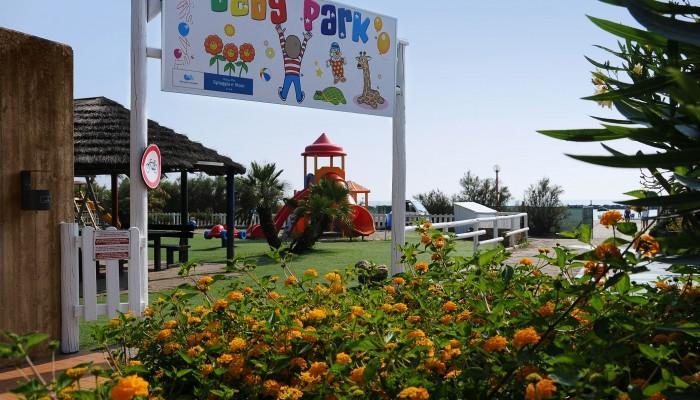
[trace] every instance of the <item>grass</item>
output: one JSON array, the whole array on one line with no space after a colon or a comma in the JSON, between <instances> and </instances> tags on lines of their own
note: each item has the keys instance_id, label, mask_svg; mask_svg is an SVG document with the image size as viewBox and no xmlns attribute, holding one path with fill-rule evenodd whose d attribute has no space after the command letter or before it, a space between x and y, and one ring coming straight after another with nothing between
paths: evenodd
<instances>
[{"instance_id":1,"label":"grass","mask_svg":"<svg viewBox=\"0 0 700 400\"><path fill-rule=\"evenodd\" d=\"M311 252L301 255L294 255L289 266L291 271L299 276L303 275L303 271L309 268L315 268L321 276L331 271L342 270L353 265L360 260L367 260L380 264L390 265L390 257L391 241L383 241L340 240L319 242ZM237 257L243 257L256 263L258 267L251 273L256 279L271 275L279 275L283 277L284 273L277 263L269 256L270 250L266 241L235 241L235 253ZM221 247L221 240L206 240L199 234L189 241L190 247L189 260L199 263L218 264L226 264L226 249ZM103 317L95 321L81 321L80 328L80 344L81 350L87 350L95 348L97 344L91 337L92 328L106 324L107 319ZM455 256L470 256L472 252L472 241L458 241ZM216 296L225 293L229 284L224 281L219 281L212 288L212 295ZM166 295L168 291L149 293L149 300L153 301L161 295ZM420 239L416 233L409 233L406 238L408 242L416 242ZM242 276L243 284L253 285L252 279L246 276ZM177 244L177 239L164 239L163 243ZM279 279L278 284L279 291L284 291L283 279ZM149 249L149 259L153 260L153 249Z\"/></svg>"}]
</instances>

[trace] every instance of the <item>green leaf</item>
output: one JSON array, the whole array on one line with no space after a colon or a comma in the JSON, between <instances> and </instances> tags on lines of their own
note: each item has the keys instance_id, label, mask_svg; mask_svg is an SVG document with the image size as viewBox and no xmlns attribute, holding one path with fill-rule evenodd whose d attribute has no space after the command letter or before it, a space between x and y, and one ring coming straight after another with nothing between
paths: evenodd
<instances>
[{"instance_id":1,"label":"green leaf","mask_svg":"<svg viewBox=\"0 0 700 400\"><path fill-rule=\"evenodd\" d=\"M611 71L623 71L626 69L622 68L613 66L608 63L610 62L602 63L598 62L586 56L584 56L586 60L590 62L591 64L600 69Z\"/></svg>"},{"instance_id":2,"label":"green leaf","mask_svg":"<svg viewBox=\"0 0 700 400\"><path fill-rule=\"evenodd\" d=\"M491 249L479 255L478 262L479 266L484 266L490 264L498 254L500 254L502 250L502 246L501 248L500 246L493 249Z\"/></svg>"},{"instance_id":3,"label":"green leaf","mask_svg":"<svg viewBox=\"0 0 700 400\"><path fill-rule=\"evenodd\" d=\"M617 225L617 230L624 235L633 236L637 233L638 229L637 224L633 222L622 222Z\"/></svg>"},{"instance_id":4,"label":"green leaf","mask_svg":"<svg viewBox=\"0 0 700 400\"><path fill-rule=\"evenodd\" d=\"M689 192L675 195L654 197L619 202L620 204L632 206L655 206L653 207L665 206L672 207L678 210L683 210L696 208L700 207L700 193L696 192Z\"/></svg>"},{"instance_id":5,"label":"green leaf","mask_svg":"<svg viewBox=\"0 0 700 400\"><path fill-rule=\"evenodd\" d=\"M587 17L598 27L612 34L631 41L636 42L642 45L646 44L657 47L664 48L667 46L667 40L662 36L657 34L634 28L632 28L622 24L590 16Z\"/></svg>"},{"instance_id":6,"label":"green leaf","mask_svg":"<svg viewBox=\"0 0 700 400\"><path fill-rule=\"evenodd\" d=\"M648 359L655 362L659 359L660 355L659 351L651 346L647 344L640 343L638 347L639 347L640 352Z\"/></svg>"},{"instance_id":7,"label":"green leaf","mask_svg":"<svg viewBox=\"0 0 700 400\"><path fill-rule=\"evenodd\" d=\"M674 174L675 179L685 186L691 189L696 190L700 190L700 179L689 177L683 176L678 174Z\"/></svg>"},{"instance_id":8,"label":"green leaf","mask_svg":"<svg viewBox=\"0 0 700 400\"><path fill-rule=\"evenodd\" d=\"M630 278L628 274L624 274L620 280L614 285L616 289L619 293L624 294L628 293L631 287L631 283Z\"/></svg>"},{"instance_id":9,"label":"green leaf","mask_svg":"<svg viewBox=\"0 0 700 400\"><path fill-rule=\"evenodd\" d=\"M590 244L592 239L592 227L586 224L582 224L578 229L578 232L577 239L581 242L588 244Z\"/></svg>"},{"instance_id":10,"label":"green leaf","mask_svg":"<svg viewBox=\"0 0 700 400\"><path fill-rule=\"evenodd\" d=\"M589 142L615 140L625 138L629 135L611 132L607 129L578 129L574 130L543 130L537 132L539 133L557 139L576 142Z\"/></svg>"},{"instance_id":11,"label":"green leaf","mask_svg":"<svg viewBox=\"0 0 700 400\"><path fill-rule=\"evenodd\" d=\"M49 335L42 333L32 333L23 337L23 338L26 342L25 341L26 346L25 350L28 350L34 347L49 338Z\"/></svg>"},{"instance_id":12,"label":"green leaf","mask_svg":"<svg viewBox=\"0 0 700 400\"><path fill-rule=\"evenodd\" d=\"M673 81L669 76L661 75L638 82L628 87L622 89L609 91L605 93L584 97L583 100L599 101L623 99L643 95L649 95L653 94L669 85Z\"/></svg>"},{"instance_id":13,"label":"green leaf","mask_svg":"<svg viewBox=\"0 0 700 400\"><path fill-rule=\"evenodd\" d=\"M191 369L182 369L178 371L176 375L177 378L181 378L190 373L194 370Z\"/></svg>"},{"instance_id":14,"label":"green leaf","mask_svg":"<svg viewBox=\"0 0 700 400\"><path fill-rule=\"evenodd\" d=\"M694 165L700 158L700 150L693 149L689 150L674 151L656 154L638 154L631 156L627 155L623 156L580 156L566 154L571 158L593 164L598 165L619 168L641 168L645 169L652 168L665 168L670 169L684 165Z\"/></svg>"},{"instance_id":15,"label":"green leaf","mask_svg":"<svg viewBox=\"0 0 700 400\"><path fill-rule=\"evenodd\" d=\"M627 1L627 7L630 13L639 23L650 31L655 32L664 36L669 39L698 46L700 46L700 31L697 23L683 21L662 16L651 11L646 7L634 1Z\"/></svg>"}]
</instances>

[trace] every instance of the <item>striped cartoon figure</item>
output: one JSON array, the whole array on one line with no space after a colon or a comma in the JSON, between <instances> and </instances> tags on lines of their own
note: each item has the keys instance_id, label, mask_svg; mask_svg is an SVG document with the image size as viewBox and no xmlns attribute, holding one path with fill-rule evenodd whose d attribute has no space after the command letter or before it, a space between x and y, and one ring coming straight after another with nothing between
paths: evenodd
<instances>
[{"instance_id":1,"label":"striped cartoon figure","mask_svg":"<svg viewBox=\"0 0 700 400\"><path fill-rule=\"evenodd\" d=\"M308 41L312 37L312 33L307 31L303 34L304 38L303 42L295 35L290 35L285 37L285 33L286 29L282 29L281 25L277 25L276 30L278 34L282 51L285 74L283 86L279 88L278 92L281 100L286 102L291 86L294 85L295 89L295 95L297 103L303 103L305 94L301 86L301 68L302 62Z\"/></svg>"},{"instance_id":2,"label":"striped cartoon figure","mask_svg":"<svg viewBox=\"0 0 700 400\"><path fill-rule=\"evenodd\" d=\"M332 42L330 50L330 58L331 59L327 60L326 66L332 68L332 73L334 77L334 84L338 84L340 82L346 82L344 67L347 63L340 49L340 45L336 42Z\"/></svg>"}]
</instances>

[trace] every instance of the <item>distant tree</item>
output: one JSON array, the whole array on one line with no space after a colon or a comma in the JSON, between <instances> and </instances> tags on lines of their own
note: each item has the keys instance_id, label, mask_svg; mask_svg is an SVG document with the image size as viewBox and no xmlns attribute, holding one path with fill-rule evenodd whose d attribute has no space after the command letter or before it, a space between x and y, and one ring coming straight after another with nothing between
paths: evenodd
<instances>
[{"instance_id":1,"label":"distant tree","mask_svg":"<svg viewBox=\"0 0 700 400\"><path fill-rule=\"evenodd\" d=\"M273 215L277 210L278 206L281 202L286 184L279 178L284 170L278 170L275 163L264 164L260 164L253 162L248 170L246 176L239 180L240 187L238 188L241 201L239 213L243 215L251 215L254 210L259 214L261 227L269 245L274 248L279 248L281 244L276 227L274 226Z\"/></svg>"},{"instance_id":2,"label":"distant tree","mask_svg":"<svg viewBox=\"0 0 700 400\"><path fill-rule=\"evenodd\" d=\"M499 198L497 200L495 180L491 178L482 179L468 171L460 180L461 191L453 197L453 200L463 202L467 201L474 202L491 207L495 207L498 205L506 205L512 198L509 188L505 185L499 184Z\"/></svg>"},{"instance_id":3,"label":"distant tree","mask_svg":"<svg viewBox=\"0 0 700 400\"><path fill-rule=\"evenodd\" d=\"M528 219L531 235L550 235L556 233L560 226L566 214L567 210L561 202L560 197L564 192L561 186L551 183L550 179L545 177L540 180L536 183L529 186L524 195L523 207L523 211L528 213Z\"/></svg>"},{"instance_id":4,"label":"distant tree","mask_svg":"<svg viewBox=\"0 0 700 400\"><path fill-rule=\"evenodd\" d=\"M414 199L422 204L428 212L430 214L453 214L453 203L448 195L438 189L428 192L419 194L413 197Z\"/></svg>"},{"instance_id":5,"label":"distant tree","mask_svg":"<svg viewBox=\"0 0 700 400\"><path fill-rule=\"evenodd\" d=\"M352 208L348 200L349 191L345 186L329 179L322 179L316 184L311 186L311 192L308 198L300 201L296 204L289 205L296 206L289 229L289 234L292 239L290 247L292 252L299 254L311 249L320 238L326 229L352 228Z\"/></svg>"}]
</instances>

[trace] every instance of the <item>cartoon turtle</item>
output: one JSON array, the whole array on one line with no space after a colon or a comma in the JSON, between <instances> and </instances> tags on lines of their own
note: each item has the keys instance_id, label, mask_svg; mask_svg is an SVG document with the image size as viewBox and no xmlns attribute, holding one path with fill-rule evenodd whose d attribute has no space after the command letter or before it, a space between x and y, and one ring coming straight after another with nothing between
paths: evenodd
<instances>
[{"instance_id":1,"label":"cartoon turtle","mask_svg":"<svg viewBox=\"0 0 700 400\"><path fill-rule=\"evenodd\" d=\"M342 104L347 104L346 98L341 90L336 87L329 87L321 91L316 91L314 96L314 100L327 102L337 106L337 105Z\"/></svg>"}]
</instances>

